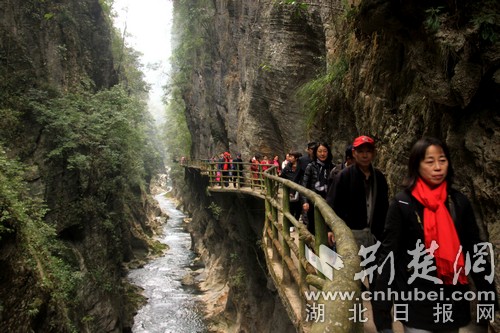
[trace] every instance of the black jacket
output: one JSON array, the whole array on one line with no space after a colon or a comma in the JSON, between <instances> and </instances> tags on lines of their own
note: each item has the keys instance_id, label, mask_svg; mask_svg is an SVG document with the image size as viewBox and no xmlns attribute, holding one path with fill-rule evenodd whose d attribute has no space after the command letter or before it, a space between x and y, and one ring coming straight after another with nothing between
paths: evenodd
<instances>
[{"instance_id":1,"label":"black jacket","mask_svg":"<svg viewBox=\"0 0 500 333\"><path fill-rule=\"evenodd\" d=\"M280 176L282 178L297 182L296 181L297 179L297 175L299 171L299 169L297 165L295 171L293 171L291 162L288 162L282 170Z\"/></svg>"},{"instance_id":2,"label":"black jacket","mask_svg":"<svg viewBox=\"0 0 500 333\"><path fill-rule=\"evenodd\" d=\"M333 185L326 199L335 212L351 229L360 230L367 227L367 213L365 189L365 175L355 164L342 170L336 177ZM377 239L381 240L388 206L388 185L385 177L379 170L372 167L372 174L370 178L376 188L375 199L375 204L371 229L372 233Z\"/></svg>"},{"instance_id":3,"label":"black jacket","mask_svg":"<svg viewBox=\"0 0 500 333\"><path fill-rule=\"evenodd\" d=\"M376 282L376 291L384 291L388 288L407 294L416 290L423 292L433 291L440 295L438 300L427 300L397 301L396 304L408 304L408 319L404 324L411 327L427 330L433 330L453 329L467 325L471 319L469 302L465 300L453 300L452 293L457 292L463 293L469 290L469 285L448 285L438 284L423 278L416 278L411 284L407 284L415 271L409 269L408 265L414 258L408 251L415 250L418 239L424 245L423 218L423 205L407 192L403 191L397 194L392 201L387 214L384 233L384 240L377 254L379 268L391 252L394 256L394 280L391 285L387 285L390 278L390 265L386 264ZM450 189L446 205L454 221L457 232L464 254L470 253L473 263L474 245L481 242L478 229L472 208L467 198L456 190ZM489 265L482 265L486 271L476 274L471 269L470 273L478 290L495 292L495 287L483 278L492 272ZM444 323L435 321L436 303L452 304L452 322ZM392 302L372 301L374 310L388 313ZM391 324L378 322L376 326L380 329ZM435 277L435 271L426 274Z\"/></svg>"},{"instance_id":4,"label":"black jacket","mask_svg":"<svg viewBox=\"0 0 500 333\"><path fill-rule=\"evenodd\" d=\"M297 161L297 166L296 164L297 172L294 181L295 182L299 184L301 184L305 171L306 167L312 162L312 159L308 156L310 155L302 155Z\"/></svg>"},{"instance_id":5,"label":"black jacket","mask_svg":"<svg viewBox=\"0 0 500 333\"><path fill-rule=\"evenodd\" d=\"M233 164L232 167L233 170L240 170L240 171L244 169L244 168L243 164ZM235 158L234 160L233 158L233 162L237 163L241 163L244 161L240 158Z\"/></svg>"},{"instance_id":6,"label":"black jacket","mask_svg":"<svg viewBox=\"0 0 500 333\"><path fill-rule=\"evenodd\" d=\"M307 165L302 180L301 185L306 188L310 189L318 194L325 199L328 191L329 177L330 173L333 168L333 164L329 163L322 165L317 161L313 161ZM301 196L302 203L308 203L306 196Z\"/></svg>"}]
</instances>

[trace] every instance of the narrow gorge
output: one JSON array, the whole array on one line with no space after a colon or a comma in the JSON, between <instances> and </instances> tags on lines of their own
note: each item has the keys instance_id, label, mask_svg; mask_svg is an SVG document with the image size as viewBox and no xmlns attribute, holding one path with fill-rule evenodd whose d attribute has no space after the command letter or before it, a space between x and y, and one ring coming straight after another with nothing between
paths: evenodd
<instances>
[{"instance_id":1,"label":"narrow gorge","mask_svg":"<svg viewBox=\"0 0 500 333\"><path fill-rule=\"evenodd\" d=\"M500 2L493 0L464 1L316 0L306 1L172 0L174 8L171 69L164 93L166 123L158 129L148 111L148 85L144 80L140 53L126 44L124 32L113 27L113 0L0 0L0 326L4 332L110 332L132 332L134 316L143 300L138 289L126 279L129 268L143 265L148 258L161 254L163 248L153 240L159 229L161 212L151 193L157 176L170 167L175 192L189 218L188 228L194 238L192 247L206 264L205 278L200 284L212 332L290 332L295 331L266 271L261 245L264 203L252 196L208 193L206 180L190 173L177 162L182 155L192 161L208 159L223 152L240 153L246 163L254 154L283 156L292 149L303 152L307 142L319 139L330 143L336 160L341 160L345 147L360 133L374 137L378 147L376 165L387 177L391 195L397 192L405 172L410 147L420 136L438 136L450 146L455 168L455 186L471 200L483 237L493 245L496 260L500 260L500 187ZM495 284L500 287L500 268L495 268ZM493 329L499 330L498 313Z\"/></svg>"}]
</instances>

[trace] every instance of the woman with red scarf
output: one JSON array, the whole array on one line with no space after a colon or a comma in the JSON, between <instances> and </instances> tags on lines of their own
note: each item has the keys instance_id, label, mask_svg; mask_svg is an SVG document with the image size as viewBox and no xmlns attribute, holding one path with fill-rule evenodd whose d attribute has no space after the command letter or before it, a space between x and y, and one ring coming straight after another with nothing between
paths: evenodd
<instances>
[{"instance_id":1,"label":"woman with red scarf","mask_svg":"<svg viewBox=\"0 0 500 333\"><path fill-rule=\"evenodd\" d=\"M490 300L477 301L481 305L494 307L496 295L490 263L494 257L492 251L483 251L482 260L478 261L477 254L485 243L480 240L479 231L470 202L465 195L451 188L453 172L448 149L442 142L434 138L425 138L418 141L410 152L408 176L405 182L405 190L396 195L389 208L386 219L383 242L378 251L378 267L382 269L377 279L375 294L380 292L378 299L372 299L373 311L386 316L375 316L376 325L379 332L392 332L392 321L390 317L390 307L394 304L394 319L403 323L405 333L458 333L459 328L468 325L471 319L470 299L479 294L471 291L468 277L472 277L477 290L489 292ZM394 292L389 302L389 290ZM386 295L385 300L381 299L380 295Z\"/></svg>"}]
</instances>

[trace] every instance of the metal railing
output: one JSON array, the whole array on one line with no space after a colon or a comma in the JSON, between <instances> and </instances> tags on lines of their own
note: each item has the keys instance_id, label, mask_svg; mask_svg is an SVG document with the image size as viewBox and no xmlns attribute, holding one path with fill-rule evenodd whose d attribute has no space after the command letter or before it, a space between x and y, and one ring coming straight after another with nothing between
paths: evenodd
<instances>
[{"instance_id":1,"label":"metal railing","mask_svg":"<svg viewBox=\"0 0 500 333\"><path fill-rule=\"evenodd\" d=\"M252 189L262 190L265 188L264 177L264 172L268 169L275 166L269 164L267 165L250 163L248 162L215 162L207 160L201 160L197 165L209 178L209 184L211 188L216 186L237 188L248 187Z\"/></svg>"},{"instance_id":2,"label":"metal railing","mask_svg":"<svg viewBox=\"0 0 500 333\"><path fill-rule=\"evenodd\" d=\"M209 190L231 190L240 191L244 189L250 193L265 198L265 224L263 232L263 243L268 268L289 315L298 331L307 332L364 332L362 323L351 320L353 310L360 298L360 283L353 278L360 268L360 262L357 246L351 231L320 195L289 180L278 177L275 165L269 165L269 169L265 170L265 166L245 162L233 163L236 170L229 168L224 169L223 162L199 161L196 167L209 177ZM320 247L327 244L327 232L333 230L336 240L336 250L342 262L342 269L334 270L331 280L311 264L310 248L317 256L321 253ZM315 224L315 235L311 234L303 223L290 212L290 191L296 191L313 203L310 208L314 210L314 221L308 221ZM324 295L355 291L353 299L344 299L332 300ZM322 321L310 319L311 310L317 309L320 304L325 316ZM306 295L312 291L325 291L317 300L307 299Z\"/></svg>"}]
</instances>

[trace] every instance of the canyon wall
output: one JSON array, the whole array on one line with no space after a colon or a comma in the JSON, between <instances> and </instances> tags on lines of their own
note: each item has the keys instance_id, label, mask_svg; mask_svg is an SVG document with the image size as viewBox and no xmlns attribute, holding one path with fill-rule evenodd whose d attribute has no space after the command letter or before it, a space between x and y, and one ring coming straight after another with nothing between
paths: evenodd
<instances>
[{"instance_id":1,"label":"canyon wall","mask_svg":"<svg viewBox=\"0 0 500 333\"><path fill-rule=\"evenodd\" d=\"M190 213L190 222L186 225L193 238L193 250L197 252L205 267L202 277L198 279L208 326L210 332L263 332L284 333L296 331L267 272L265 259L262 249L261 239L264 222L264 200L247 194L236 195L235 193L207 193L208 177L199 174L199 170L186 168L185 175L186 187L182 194L183 208Z\"/></svg>"},{"instance_id":2,"label":"canyon wall","mask_svg":"<svg viewBox=\"0 0 500 333\"><path fill-rule=\"evenodd\" d=\"M153 223L158 211L148 193L148 182L154 171L150 170L149 175L138 175L142 161L127 140L141 124L140 105L129 108L134 91L129 85L127 91L115 87L125 75L120 69L113 50L114 33L106 1L91 0L73 1L14 1L0 0L0 153L3 163L0 167L1 190L0 197L0 325L5 332L124 332L131 331L132 316L136 306L127 297L135 292L124 279L126 272L124 263L147 256L149 249L147 238L153 234ZM14 181L24 186L7 187ZM134 137L134 144L142 143Z\"/></svg>"}]
</instances>

